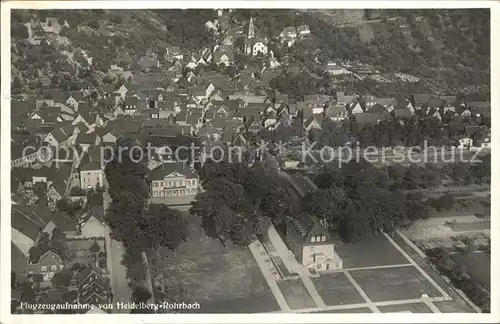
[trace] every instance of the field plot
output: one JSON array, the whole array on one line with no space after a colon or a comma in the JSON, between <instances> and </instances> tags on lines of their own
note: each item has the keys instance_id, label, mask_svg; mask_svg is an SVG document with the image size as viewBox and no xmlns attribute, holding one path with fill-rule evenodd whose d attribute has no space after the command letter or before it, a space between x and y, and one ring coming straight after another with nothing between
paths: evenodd
<instances>
[{"instance_id":1,"label":"field plot","mask_svg":"<svg viewBox=\"0 0 500 324\"><path fill-rule=\"evenodd\" d=\"M454 312L458 312L469 313L474 311L452 288L436 271L432 269L428 263L422 258L399 236L395 235L393 239L429 276L454 300L444 303L448 307L458 309ZM435 302L436 306L441 309L437 302Z\"/></svg>"},{"instance_id":2,"label":"field plot","mask_svg":"<svg viewBox=\"0 0 500 324\"><path fill-rule=\"evenodd\" d=\"M414 303L410 304L393 305L387 306L379 306L378 309L383 313L405 312L418 313L432 313L432 310L427 307L424 303Z\"/></svg>"},{"instance_id":3,"label":"field plot","mask_svg":"<svg viewBox=\"0 0 500 324\"><path fill-rule=\"evenodd\" d=\"M469 275L488 291L491 291L491 274L490 270L491 266L491 255L483 252L470 252L466 254L452 254L451 257L457 264L465 266Z\"/></svg>"},{"instance_id":4,"label":"field plot","mask_svg":"<svg viewBox=\"0 0 500 324\"><path fill-rule=\"evenodd\" d=\"M455 300L451 300L447 301L442 301L434 302L434 305L443 313L472 313L473 311L470 307L466 306L462 303L460 303Z\"/></svg>"},{"instance_id":5,"label":"field plot","mask_svg":"<svg viewBox=\"0 0 500 324\"><path fill-rule=\"evenodd\" d=\"M229 246L227 251L219 241L208 238L201 227L199 218L191 215L187 212L183 212L189 224L189 237L188 241L180 245L174 256L171 251L164 249L159 250L160 258L154 253L149 253L148 257L149 265L154 277L162 278L161 285L171 286L180 285L185 290L189 299L199 302L201 306L200 313L215 312L248 313L278 311L279 307L249 249Z\"/></svg>"},{"instance_id":6,"label":"field plot","mask_svg":"<svg viewBox=\"0 0 500 324\"><path fill-rule=\"evenodd\" d=\"M312 278L312 280L323 300L328 306L350 304L364 303L364 300L343 272L337 273L323 274L318 278Z\"/></svg>"},{"instance_id":7,"label":"field plot","mask_svg":"<svg viewBox=\"0 0 500 324\"><path fill-rule=\"evenodd\" d=\"M316 313L372 313L372 311L367 307L357 307L359 308L354 308L335 310L331 310L315 312Z\"/></svg>"},{"instance_id":8,"label":"field plot","mask_svg":"<svg viewBox=\"0 0 500 324\"><path fill-rule=\"evenodd\" d=\"M408 260L383 236L378 236L368 237L358 242L354 243L340 244L335 247L336 253L342 258L344 270L345 269L361 267L380 266L402 264L409 264Z\"/></svg>"},{"instance_id":9,"label":"field plot","mask_svg":"<svg viewBox=\"0 0 500 324\"><path fill-rule=\"evenodd\" d=\"M476 222L466 222L450 224L446 225L449 227L454 231L456 232L471 231L490 230L491 226L491 222L489 221L480 221Z\"/></svg>"},{"instance_id":10,"label":"field plot","mask_svg":"<svg viewBox=\"0 0 500 324\"><path fill-rule=\"evenodd\" d=\"M304 308L317 307L307 291L305 287L300 279L294 280L289 280L277 282L279 288L284 296L287 303L291 309L299 309Z\"/></svg>"},{"instance_id":11,"label":"field plot","mask_svg":"<svg viewBox=\"0 0 500 324\"><path fill-rule=\"evenodd\" d=\"M373 302L387 301L392 300L400 300L420 298L422 294L426 294L430 297L439 297L440 295L436 288L426 279L422 275L415 267L402 267L400 268L391 268L366 270L348 271L354 279Z\"/></svg>"}]
</instances>

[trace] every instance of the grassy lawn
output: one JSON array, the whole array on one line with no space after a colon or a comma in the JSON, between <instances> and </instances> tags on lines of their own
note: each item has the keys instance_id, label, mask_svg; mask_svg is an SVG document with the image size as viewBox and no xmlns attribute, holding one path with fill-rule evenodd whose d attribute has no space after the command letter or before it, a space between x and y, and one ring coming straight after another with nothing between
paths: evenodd
<instances>
[{"instance_id":1,"label":"grassy lawn","mask_svg":"<svg viewBox=\"0 0 500 324\"><path fill-rule=\"evenodd\" d=\"M469 275L488 291L491 291L491 274L490 270L491 266L491 255L483 252L472 252L464 254L452 254L451 257L456 263L461 264L465 266Z\"/></svg>"},{"instance_id":2,"label":"grassy lawn","mask_svg":"<svg viewBox=\"0 0 500 324\"><path fill-rule=\"evenodd\" d=\"M480 221L476 222L466 222L451 224L446 225L456 232L469 231L487 230L490 230L491 226L491 222L489 221Z\"/></svg>"},{"instance_id":3,"label":"grassy lawn","mask_svg":"<svg viewBox=\"0 0 500 324\"><path fill-rule=\"evenodd\" d=\"M313 283L324 301L329 306L361 303L365 302L356 289L342 272L337 273L323 274L318 278L312 278Z\"/></svg>"},{"instance_id":4,"label":"grassy lawn","mask_svg":"<svg viewBox=\"0 0 500 324\"><path fill-rule=\"evenodd\" d=\"M408 312L415 313L432 313L432 310L427 307L428 306L423 303L414 303L410 304L394 305L384 306L382 306L376 307L383 313Z\"/></svg>"},{"instance_id":5,"label":"grassy lawn","mask_svg":"<svg viewBox=\"0 0 500 324\"><path fill-rule=\"evenodd\" d=\"M305 287L300 279L296 279L294 280L289 280L277 282L278 285L281 291L284 296L287 303L291 309L298 309L305 308L316 307L316 305L310 296Z\"/></svg>"},{"instance_id":6,"label":"grassy lawn","mask_svg":"<svg viewBox=\"0 0 500 324\"><path fill-rule=\"evenodd\" d=\"M444 301L434 302L434 305L443 313L471 313L475 312L469 307L461 304L454 300L450 300L448 301Z\"/></svg>"},{"instance_id":7,"label":"grassy lawn","mask_svg":"<svg viewBox=\"0 0 500 324\"><path fill-rule=\"evenodd\" d=\"M359 267L377 266L399 264L407 264L408 262L406 258L397 250L393 246L385 237L380 235L380 236L367 237L358 242L341 244L335 246L336 253L342 258L344 269Z\"/></svg>"},{"instance_id":8,"label":"grassy lawn","mask_svg":"<svg viewBox=\"0 0 500 324\"><path fill-rule=\"evenodd\" d=\"M183 286L189 299L199 302L201 306L200 313L222 313L226 312L237 313L246 313L278 311L279 307L249 249L230 246L227 251L218 240L213 240L207 237L200 225L200 218L191 216L188 212L183 212L189 223L189 241L180 245L175 255L167 249L160 249L160 259L155 253L148 253L148 260L154 277L160 276L164 280L161 285L174 286Z\"/></svg>"},{"instance_id":9,"label":"grassy lawn","mask_svg":"<svg viewBox=\"0 0 500 324\"><path fill-rule=\"evenodd\" d=\"M422 275L415 267L403 267L401 268L393 268L366 270L348 271L354 279L373 302L421 298L421 294L426 294L430 297L437 297L441 295L432 284L426 279Z\"/></svg>"}]
</instances>

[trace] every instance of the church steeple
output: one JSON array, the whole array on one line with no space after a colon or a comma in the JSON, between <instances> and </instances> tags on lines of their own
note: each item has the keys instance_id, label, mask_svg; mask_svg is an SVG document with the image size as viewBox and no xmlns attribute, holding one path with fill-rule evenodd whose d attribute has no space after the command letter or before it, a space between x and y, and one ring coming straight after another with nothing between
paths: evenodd
<instances>
[{"instance_id":1,"label":"church steeple","mask_svg":"<svg viewBox=\"0 0 500 324\"><path fill-rule=\"evenodd\" d=\"M248 38L253 38L255 35L253 20L252 16L250 19L249 26L248 34Z\"/></svg>"}]
</instances>

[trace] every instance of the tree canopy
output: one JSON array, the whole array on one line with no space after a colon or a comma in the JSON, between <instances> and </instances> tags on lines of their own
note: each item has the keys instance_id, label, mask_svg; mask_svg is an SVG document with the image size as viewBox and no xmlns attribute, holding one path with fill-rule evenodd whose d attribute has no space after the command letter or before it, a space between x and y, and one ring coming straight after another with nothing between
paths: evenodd
<instances>
[{"instance_id":1,"label":"tree canopy","mask_svg":"<svg viewBox=\"0 0 500 324\"><path fill-rule=\"evenodd\" d=\"M259 234L263 234L269 227L272 222L279 224L286 219L290 218L296 211L298 199L294 198L290 185L274 169L267 169L262 163L249 168L247 164L223 162L217 163L208 161L199 172L205 191L198 194L189 212L198 215L202 218L202 226L209 237L223 241L228 240L240 246L246 246Z\"/></svg>"},{"instance_id":2,"label":"tree canopy","mask_svg":"<svg viewBox=\"0 0 500 324\"><path fill-rule=\"evenodd\" d=\"M52 279L51 280L52 284L57 287L68 287L73 277L73 271L69 268L65 268L56 273Z\"/></svg>"},{"instance_id":3,"label":"tree canopy","mask_svg":"<svg viewBox=\"0 0 500 324\"><path fill-rule=\"evenodd\" d=\"M337 234L346 241L355 241L367 235L375 235L381 231L390 232L398 228L407 226L416 220L429 217L430 213L428 206L417 197L407 194L395 188L390 182L386 171L381 170L365 161L357 162L352 160L344 167L321 174L317 177L321 186L320 190L309 195L303 199L304 210L322 219L332 233Z\"/></svg>"}]
</instances>

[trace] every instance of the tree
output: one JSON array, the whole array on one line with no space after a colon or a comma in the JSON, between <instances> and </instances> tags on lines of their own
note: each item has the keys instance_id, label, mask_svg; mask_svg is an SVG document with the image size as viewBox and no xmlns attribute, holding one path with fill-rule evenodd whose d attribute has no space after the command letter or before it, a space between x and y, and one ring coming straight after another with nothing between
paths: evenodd
<instances>
[{"instance_id":1,"label":"tree","mask_svg":"<svg viewBox=\"0 0 500 324\"><path fill-rule=\"evenodd\" d=\"M36 297L37 297L34 290L29 282L25 282L24 285L23 291L21 295L20 301L22 302L33 303L36 301Z\"/></svg>"},{"instance_id":2,"label":"tree","mask_svg":"<svg viewBox=\"0 0 500 324\"><path fill-rule=\"evenodd\" d=\"M94 29L98 29L100 27L99 23L97 19L92 19L88 21L88 26Z\"/></svg>"},{"instance_id":3,"label":"tree","mask_svg":"<svg viewBox=\"0 0 500 324\"><path fill-rule=\"evenodd\" d=\"M243 247L247 247L252 241L256 239L256 235L263 234L265 233L271 224L269 218L263 216L257 211L250 212L243 212L235 214L231 225L230 236L233 243L239 246Z\"/></svg>"},{"instance_id":4,"label":"tree","mask_svg":"<svg viewBox=\"0 0 500 324\"><path fill-rule=\"evenodd\" d=\"M450 195L450 194L446 194L436 199L431 200L431 204L435 209L439 211L442 210L449 210L453 207L454 201L453 196Z\"/></svg>"},{"instance_id":5,"label":"tree","mask_svg":"<svg viewBox=\"0 0 500 324\"><path fill-rule=\"evenodd\" d=\"M422 202L418 196L405 194L392 186L389 180L389 174L394 174L383 169L379 169L362 160L358 163L352 161L338 169L326 169L324 173L318 176L320 190L304 198L304 210L313 215L317 215L320 219L324 220L329 231L347 241L356 241L368 235L376 235L381 231L390 232L397 228L409 226L413 221L429 217L429 210L426 204Z\"/></svg>"},{"instance_id":6,"label":"tree","mask_svg":"<svg viewBox=\"0 0 500 324\"><path fill-rule=\"evenodd\" d=\"M211 218L212 225L215 233L223 243L226 236L227 237L230 231L234 215L233 211L226 205L224 204L221 206L217 206L213 209L216 211L212 214L212 220Z\"/></svg>"},{"instance_id":7,"label":"tree","mask_svg":"<svg viewBox=\"0 0 500 324\"><path fill-rule=\"evenodd\" d=\"M37 263L41 256L47 252L49 248L48 243L47 245L38 243L40 244L38 244L33 246L29 249L29 258L31 263Z\"/></svg>"},{"instance_id":8,"label":"tree","mask_svg":"<svg viewBox=\"0 0 500 324\"><path fill-rule=\"evenodd\" d=\"M98 245L96 241L94 241L90 247L89 249L91 253L97 254L101 249L99 245Z\"/></svg>"},{"instance_id":9,"label":"tree","mask_svg":"<svg viewBox=\"0 0 500 324\"><path fill-rule=\"evenodd\" d=\"M63 25L59 33L59 36L64 37L68 36L69 27L68 29L68 27Z\"/></svg>"},{"instance_id":10,"label":"tree","mask_svg":"<svg viewBox=\"0 0 500 324\"><path fill-rule=\"evenodd\" d=\"M299 199L287 181L279 176L270 179L272 179L267 191L261 191L261 202L259 207L263 215L269 217L276 226L284 222L289 221L298 211L300 207Z\"/></svg>"},{"instance_id":11,"label":"tree","mask_svg":"<svg viewBox=\"0 0 500 324\"><path fill-rule=\"evenodd\" d=\"M94 188L89 189L86 194L87 198L87 205L90 207L95 207L102 206L103 204L103 194L104 190L102 187L98 186L98 187L94 189Z\"/></svg>"},{"instance_id":12,"label":"tree","mask_svg":"<svg viewBox=\"0 0 500 324\"><path fill-rule=\"evenodd\" d=\"M29 33L27 27L22 23L13 23L11 26L11 36L17 38L27 38L29 37Z\"/></svg>"},{"instance_id":13,"label":"tree","mask_svg":"<svg viewBox=\"0 0 500 324\"><path fill-rule=\"evenodd\" d=\"M137 303L146 302L147 302L151 299L152 295L151 294L147 288L143 286L139 286L135 288L134 289L132 293L132 300Z\"/></svg>"},{"instance_id":14,"label":"tree","mask_svg":"<svg viewBox=\"0 0 500 324\"><path fill-rule=\"evenodd\" d=\"M262 196L265 196L266 193L270 191L270 186L271 182L269 178L269 175L264 168L260 163L259 165L250 169L244 176L242 180L242 185L244 189L248 194L250 199L253 203L259 198Z\"/></svg>"},{"instance_id":15,"label":"tree","mask_svg":"<svg viewBox=\"0 0 500 324\"><path fill-rule=\"evenodd\" d=\"M21 80L18 76L14 76L11 87L12 89L12 93L17 94L21 92L23 88L23 86Z\"/></svg>"},{"instance_id":16,"label":"tree","mask_svg":"<svg viewBox=\"0 0 500 324\"><path fill-rule=\"evenodd\" d=\"M225 179L217 179L207 183L205 186L205 190L207 191L209 196L212 200L216 202L223 201L227 206L233 210L244 210L248 208L248 199L247 194L242 186Z\"/></svg>"},{"instance_id":17,"label":"tree","mask_svg":"<svg viewBox=\"0 0 500 324\"><path fill-rule=\"evenodd\" d=\"M350 133L344 126L341 122L332 122L329 118L324 118L322 123L320 132L317 140L320 147L328 146L336 148L343 146L348 140Z\"/></svg>"},{"instance_id":18,"label":"tree","mask_svg":"<svg viewBox=\"0 0 500 324\"><path fill-rule=\"evenodd\" d=\"M49 244L49 249L60 256L65 261L71 258L71 252L68 247L66 243L66 236L64 232L57 227L55 227L52 232L52 233Z\"/></svg>"},{"instance_id":19,"label":"tree","mask_svg":"<svg viewBox=\"0 0 500 324\"><path fill-rule=\"evenodd\" d=\"M138 147L142 149L142 153L146 151L137 141L129 138L122 138L117 141L116 149L113 155L113 159L106 164L105 172L109 187L108 192L113 200L123 192L133 192L145 202L149 198L149 194L150 177L146 159L141 159L140 150L134 150L130 152L132 147Z\"/></svg>"},{"instance_id":20,"label":"tree","mask_svg":"<svg viewBox=\"0 0 500 324\"><path fill-rule=\"evenodd\" d=\"M143 229L139 228L140 220L142 219L145 212L145 202L143 198L132 192L127 191L123 191L120 195L116 196L112 201L105 216L105 220L112 231L111 236L117 240L125 242L126 246L136 249L144 248L147 240L147 234Z\"/></svg>"},{"instance_id":21,"label":"tree","mask_svg":"<svg viewBox=\"0 0 500 324\"><path fill-rule=\"evenodd\" d=\"M70 217L72 219L76 217L77 213L81 206L77 203L72 202L69 198L64 198L57 201L56 205L56 209L60 212L64 213Z\"/></svg>"},{"instance_id":22,"label":"tree","mask_svg":"<svg viewBox=\"0 0 500 324\"><path fill-rule=\"evenodd\" d=\"M111 203L106 214L105 220L112 231L111 235L116 239L122 241L128 249L140 251L145 248L150 240L148 230L150 230L145 224L144 218L148 217L146 205L149 198L149 186L150 182L149 171L146 161L141 156L140 150L132 150L133 147L141 147L137 141L129 138L120 138L117 143L117 148L113 156L113 160L107 163L105 171L109 187L108 192L112 199Z\"/></svg>"},{"instance_id":23,"label":"tree","mask_svg":"<svg viewBox=\"0 0 500 324\"><path fill-rule=\"evenodd\" d=\"M340 211L345 209L348 202L348 199L341 189L337 188L332 188L330 189L322 189L307 196L304 200L304 210L308 212L312 215L316 215L320 219L324 220L329 230L333 232L337 231L340 223L341 217Z\"/></svg>"},{"instance_id":24,"label":"tree","mask_svg":"<svg viewBox=\"0 0 500 324\"><path fill-rule=\"evenodd\" d=\"M126 277L130 280L129 285L132 286L142 285L142 284L146 279L146 274L148 270L147 266L144 259L142 255L142 250L129 248L125 248L123 258L121 263L126 267Z\"/></svg>"},{"instance_id":25,"label":"tree","mask_svg":"<svg viewBox=\"0 0 500 324\"><path fill-rule=\"evenodd\" d=\"M156 249L160 246L166 247L173 251L175 251L181 242L186 241L188 233L187 230L187 222L179 211L168 208L165 204L151 204L149 207L149 213L141 220L144 227L146 227L147 237L146 247L151 247Z\"/></svg>"},{"instance_id":26,"label":"tree","mask_svg":"<svg viewBox=\"0 0 500 324\"><path fill-rule=\"evenodd\" d=\"M73 272L70 268L66 268L61 270L54 275L51 280L52 284L56 287L68 287L73 277Z\"/></svg>"},{"instance_id":27,"label":"tree","mask_svg":"<svg viewBox=\"0 0 500 324\"><path fill-rule=\"evenodd\" d=\"M101 249L97 241L94 241L90 247L89 246L89 251L94 254L96 262L97 262L98 258L98 254Z\"/></svg>"},{"instance_id":28,"label":"tree","mask_svg":"<svg viewBox=\"0 0 500 324\"><path fill-rule=\"evenodd\" d=\"M32 263L36 263L39 259L41 257L42 253L41 249L36 245L35 245L31 247L28 252L29 252L29 256L31 264Z\"/></svg>"},{"instance_id":29,"label":"tree","mask_svg":"<svg viewBox=\"0 0 500 324\"><path fill-rule=\"evenodd\" d=\"M16 288L17 284L17 277L15 272L13 271L11 271L11 289L14 290Z\"/></svg>"},{"instance_id":30,"label":"tree","mask_svg":"<svg viewBox=\"0 0 500 324\"><path fill-rule=\"evenodd\" d=\"M206 162L200 172L205 191L198 194L190 210L191 214L200 216L202 220L202 226L208 236L214 239L218 239L224 244L227 239L240 246L246 246L259 234L264 233L272 223L279 224L283 221L288 220L298 211L299 207L298 199L287 180L280 175L270 163L259 163L251 167L243 163L231 163L224 161L222 162Z\"/></svg>"}]
</instances>

